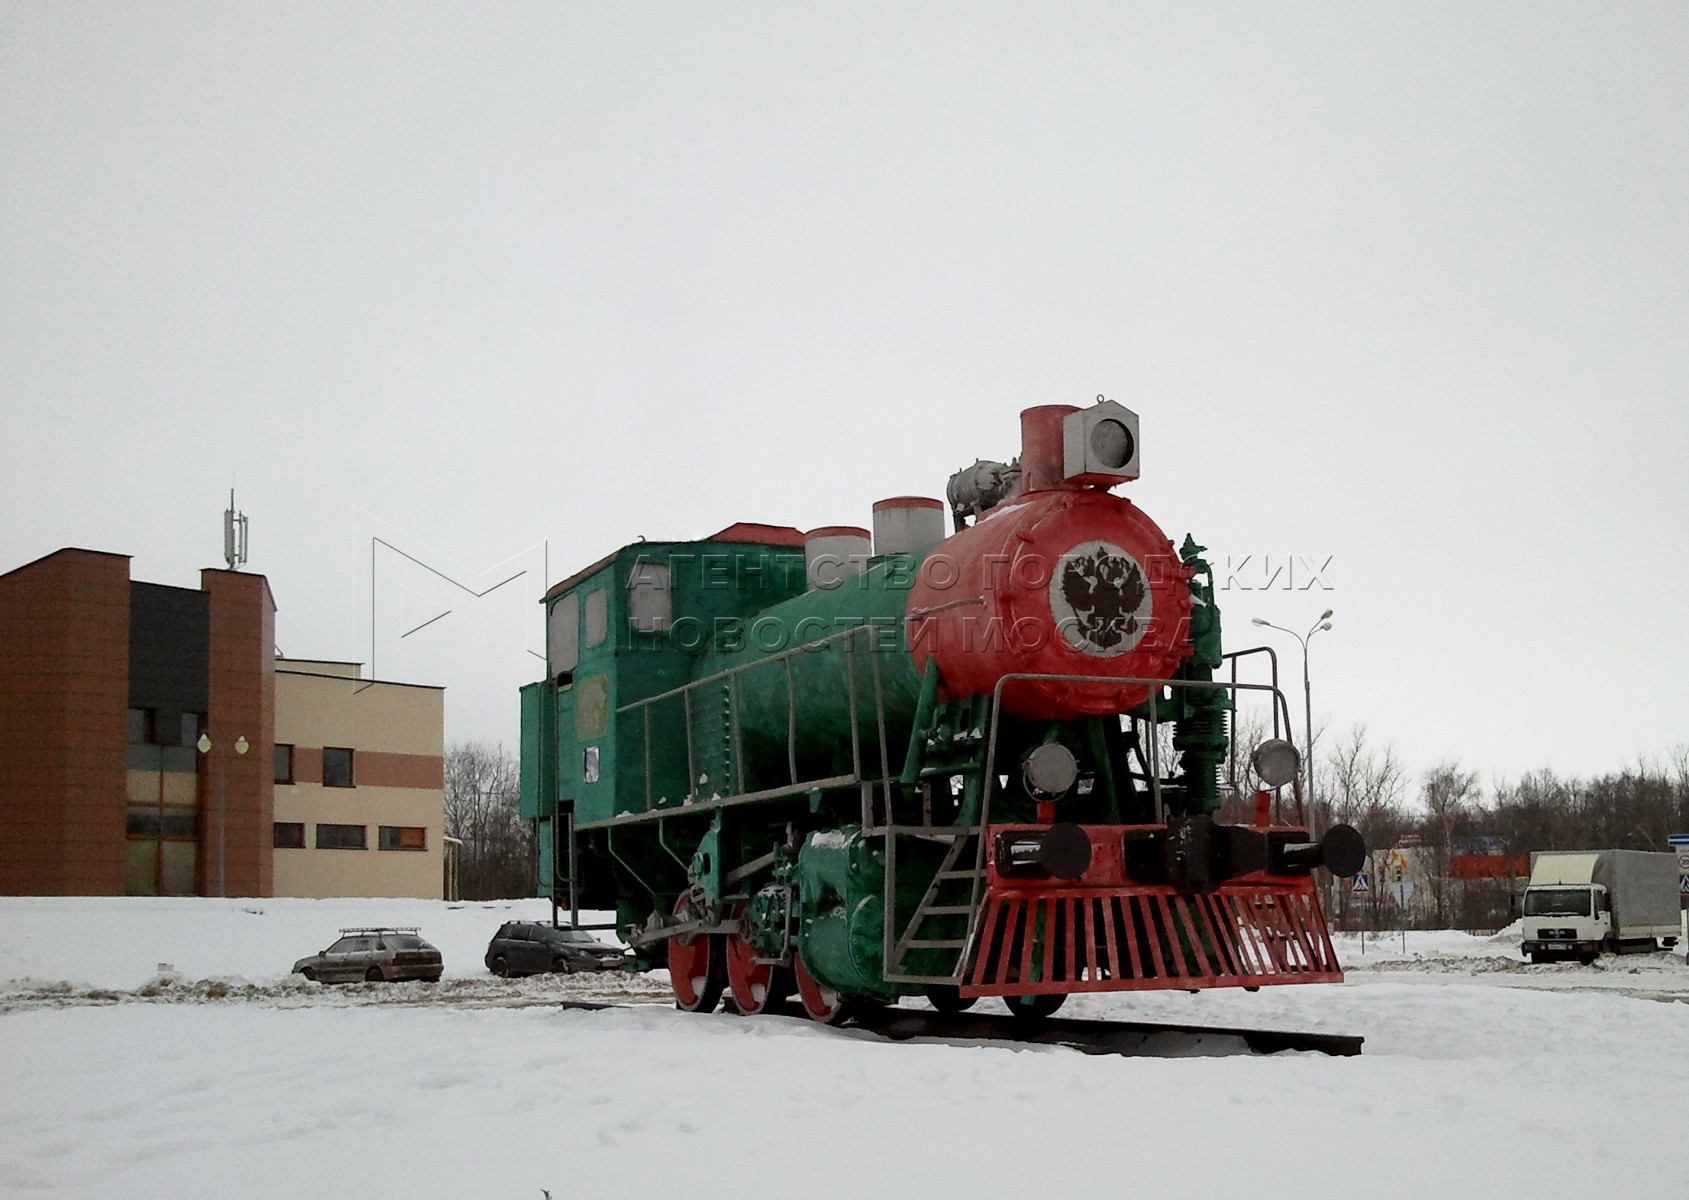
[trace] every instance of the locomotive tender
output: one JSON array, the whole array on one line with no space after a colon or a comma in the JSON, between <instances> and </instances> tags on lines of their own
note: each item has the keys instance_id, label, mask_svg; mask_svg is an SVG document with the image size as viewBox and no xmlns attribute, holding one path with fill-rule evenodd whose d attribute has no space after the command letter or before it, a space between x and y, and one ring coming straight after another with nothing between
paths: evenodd
<instances>
[{"instance_id":1,"label":"locomotive tender","mask_svg":"<svg viewBox=\"0 0 1689 1200\"><path fill-rule=\"evenodd\" d=\"M949 481L950 529L940 501L906 496L874 505L874 532L842 525L810 531L740 523L698 542L636 542L562 581L547 592L547 678L522 688L522 811L540 830L542 892L571 910L611 908L640 968L668 967L679 1007L708 1012L727 990L742 1013L759 1013L795 991L809 1016L835 1023L857 1005L923 993L946 1012L997 995L1018 1015L1050 1014L1070 993L1338 981L1342 975L1312 886L1316 866L1353 874L1365 849L1345 826L1314 843L1303 828L1273 822L1265 789L1249 824L1216 821L1236 699L1253 690L1288 727L1288 708L1274 683L1237 683L1237 654L1223 653L1210 569L1189 536L1178 550L1146 514L1110 489L1139 477L1138 416L1101 397L1093 407L1041 406L1022 413L1022 454L1013 464L978 462ZM1276 789L1298 773L1295 749L1275 737L1251 757L1261 782Z\"/></svg>"}]
</instances>

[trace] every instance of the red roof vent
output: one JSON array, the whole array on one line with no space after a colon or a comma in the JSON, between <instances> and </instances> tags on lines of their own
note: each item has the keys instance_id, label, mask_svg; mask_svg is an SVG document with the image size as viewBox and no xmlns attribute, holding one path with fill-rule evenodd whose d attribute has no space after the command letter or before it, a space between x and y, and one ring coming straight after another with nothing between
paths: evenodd
<instances>
[{"instance_id":1,"label":"red roof vent","mask_svg":"<svg viewBox=\"0 0 1689 1200\"><path fill-rule=\"evenodd\" d=\"M802 532L792 527L740 522L734 524L703 540L715 542L752 543L801 548L805 540Z\"/></svg>"}]
</instances>

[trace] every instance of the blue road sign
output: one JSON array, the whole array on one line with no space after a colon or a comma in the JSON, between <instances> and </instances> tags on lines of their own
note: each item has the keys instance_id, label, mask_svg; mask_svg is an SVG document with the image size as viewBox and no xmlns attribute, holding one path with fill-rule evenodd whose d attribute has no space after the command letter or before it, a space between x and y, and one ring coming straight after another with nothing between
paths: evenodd
<instances>
[{"instance_id":1,"label":"blue road sign","mask_svg":"<svg viewBox=\"0 0 1689 1200\"><path fill-rule=\"evenodd\" d=\"M1363 872L1356 875L1352 885L1352 891L1357 893L1362 892L1368 892L1370 888L1369 874Z\"/></svg>"},{"instance_id":2,"label":"blue road sign","mask_svg":"<svg viewBox=\"0 0 1689 1200\"><path fill-rule=\"evenodd\" d=\"M1668 836L1668 844L1675 846L1689 846L1689 834L1674 834Z\"/></svg>"}]
</instances>

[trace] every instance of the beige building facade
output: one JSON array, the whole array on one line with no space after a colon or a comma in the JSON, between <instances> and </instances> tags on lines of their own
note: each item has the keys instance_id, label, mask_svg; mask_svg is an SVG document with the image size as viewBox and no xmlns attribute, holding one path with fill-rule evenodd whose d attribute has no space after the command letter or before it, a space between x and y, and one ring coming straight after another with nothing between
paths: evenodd
<instances>
[{"instance_id":1,"label":"beige building facade","mask_svg":"<svg viewBox=\"0 0 1689 1200\"><path fill-rule=\"evenodd\" d=\"M442 688L362 679L357 663L277 658L275 674L274 896L441 898L443 881L443 742L444 697Z\"/></svg>"}]
</instances>

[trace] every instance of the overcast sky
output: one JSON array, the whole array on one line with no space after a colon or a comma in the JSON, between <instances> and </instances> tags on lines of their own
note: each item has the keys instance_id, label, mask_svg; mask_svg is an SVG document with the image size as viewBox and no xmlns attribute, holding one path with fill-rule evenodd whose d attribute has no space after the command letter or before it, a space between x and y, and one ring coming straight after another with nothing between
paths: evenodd
<instances>
[{"instance_id":1,"label":"overcast sky","mask_svg":"<svg viewBox=\"0 0 1689 1200\"><path fill-rule=\"evenodd\" d=\"M517 740L516 686L540 674L537 595L552 582L636 537L688 539L743 519L799 526L867 522L874 499L941 492L956 467L1017 453L1019 409L1109 395L1142 416L1144 477L1126 491L1178 542L1188 530L1235 570L1221 601L1233 649L1254 642L1253 615L1305 630L1328 605L1336 627L1311 643L1315 710L1338 731L1363 721L1417 769L1451 756L1495 779L1543 765L1582 774L1616 769L1689 740L1689 435L1689 7L1675 3L1124 5L61 4L0 0L0 571L69 544L130 554L135 579L190 586L221 557L221 514L232 479L251 522L251 569L270 576L284 653L369 661L386 677L447 684L447 737ZM1262 555L1326 561L1328 590L1263 590Z\"/></svg>"}]
</instances>

